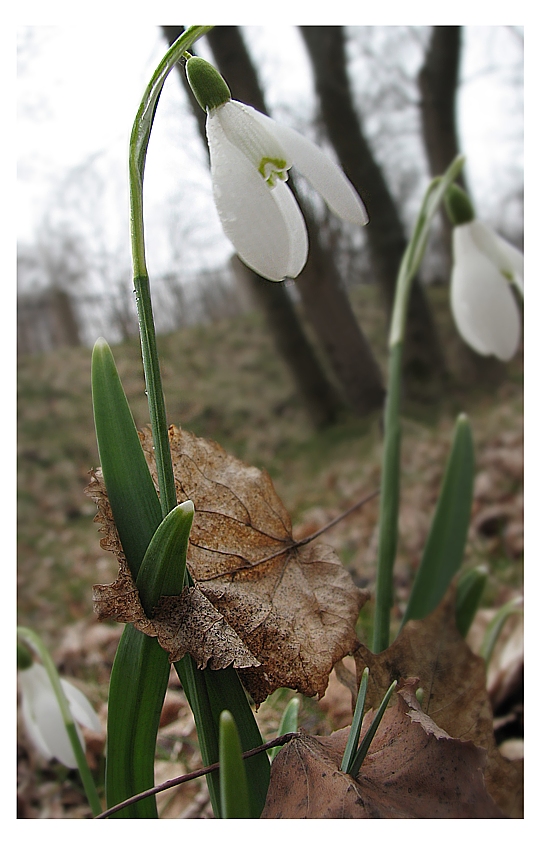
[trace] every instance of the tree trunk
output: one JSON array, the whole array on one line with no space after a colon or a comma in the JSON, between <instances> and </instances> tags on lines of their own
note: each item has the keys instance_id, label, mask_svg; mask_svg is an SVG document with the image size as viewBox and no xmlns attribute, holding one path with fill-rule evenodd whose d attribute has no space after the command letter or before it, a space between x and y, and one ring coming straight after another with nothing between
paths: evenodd
<instances>
[{"instance_id":1,"label":"tree trunk","mask_svg":"<svg viewBox=\"0 0 540 845\"><path fill-rule=\"evenodd\" d=\"M460 151L456 115L456 107L461 49L461 26L433 26L431 38L418 79L423 140L431 175L435 177L442 174ZM495 384L503 378L505 371L504 365L493 357L483 357L467 346L454 328L451 338L448 359L450 368L459 382L472 384L480 382ZM450 278L452 263L452 227L447 215L443 212L443 245L445 252L446 278ZM465 179L461 173L458 182L466 189Z\"/></svg>"},{"instance_id":2,"label":"tree trunk","mask_svg":"<svg viewBox=\"0 0 540 845\"><path fill-rule=\"evenodd\" d=\"M342 404L307 338L290 298L283 285L270 283L262 279L253 271L237 262L236 271L247 285L256 301L262 309L277 351L286 363L312 422L317 427L327 425L336 420ZM205 125L206 116L195 99L186 79L184 69L178 66L181 80L186 90L206 148L207 146ZM169 45L173 43L185 29L180 26L161 26Z\"/></svg>"},{"instance_id":3,"label":"tree trunk","mask_svg":"<svg viewBox=\"0 0 540 845\"><path fill-rule=\"evenodd\" d=\"M301 297L304 313L311 325L348 404L361 417L382 407L385 393L378 364L353 312L349 298L342 284L331 251L323 245L316 219L307 205L301 202L294 187L294 177L289 175L289 185L302 209L308 230L310 248L306 266L295 282ZM234 97L268 114L257 76L238 27L234 26L218 26L206 35L218 67L233 91Z\"/></svg>"},{"instance_id":4,"label":"tree trunk","mask_svg":"<svg viewBox=\"0 0 540 845\"><path fill-rule=\"evenodd\" d=\"M387 315L390 321L398 271L408 242L394 201L391 195L382 171L375 159L364 135L360 117L355 108L347 73L343 27L302 26L300 29L310 56L323 120L330 140L345 172L366 203L370 220L365 232L377 281L380 286ZM439 393L446 374L446 366L428 300L422 286L415 280L411 291L404 359L404 377L408 395L420 398L430 398Z\"/></svg>"},{"instance_id":5,"label":"tree trunk","mask_svg":"<svg viewBox=\"0 0 540 845\"><path fill-rule=\"evenodd\" d=\"M456 116L456 103L461 47L461 26L433 26L431 40L418 76L418 84L420 92L420 106L423 140L431 176L441 175L459 153L459 147ZM446 214L443 213L443 240L447 268L451 268L451 252L452 228ZM465 183L461 173L458 181L465 190Z\"/></svg>"}]
</instances>

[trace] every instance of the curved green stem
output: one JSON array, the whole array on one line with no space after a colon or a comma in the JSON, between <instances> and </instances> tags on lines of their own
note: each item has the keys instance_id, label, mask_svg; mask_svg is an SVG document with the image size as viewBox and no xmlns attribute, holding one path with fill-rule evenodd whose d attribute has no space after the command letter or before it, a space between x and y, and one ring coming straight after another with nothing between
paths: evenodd
<instances>
[{"instance_id":1,"label":"curved green stem","mask_svg":"<svg viewBox=\"0 0 540 845\"><path fill-rule=\"evenodd\" d=\"M404 343L407 312L411 287L424 255L432 221L448 189L463 167L464 157L456 157L444 175L433 180L428 187L419 213L411 239L403 256L397 280L389 338L389 366L388 385L384 420L385 426L380 506L379 535L379 544L377 566L377 583L373 643L373 652L380 652L388 647L390 639L390 616L393 603L393 570L398 537L400 467L400 444L401 430L399 414L400 403L402 347Z\"/></svg>"},{"instance_id":2,"label":"curved green stem","mask_svg":"<svg viewBox=\"0 0 540 845\"><path fill-rule=\"evenodd\" d=\"M177 62L195 41L213 27L195 26L186 30L169 49L156 69L144 94L133 125L129 150L130 216L131 241L134 283L140 330L141 348L154 445L162 514L164 516L176 506L175 486L169 446L165 405L162 386L145 254L143 208L143 187L145 164L149 140L157 104L166 78Z\"/></svg>"}]
</instances>

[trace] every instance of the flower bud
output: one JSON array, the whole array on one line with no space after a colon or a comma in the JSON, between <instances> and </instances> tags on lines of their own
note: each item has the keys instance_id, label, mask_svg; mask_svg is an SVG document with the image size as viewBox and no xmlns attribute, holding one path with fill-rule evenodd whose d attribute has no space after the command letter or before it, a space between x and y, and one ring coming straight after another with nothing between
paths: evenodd
<instances>
[{"instance_id":1,"label":"flower bud","mask_svg":"<svg viewBox=\"0 0 540 845\"><path fill-rule=\"evenodd\" d=\"M29 668L33 663L33 659L31 654L24 644L17 640L17 669L21 670L25 670Z\"/></svg>"},{"instance_id":2,"label":"flower bud","mask_svg":"<svg viewBox=\"0 0 540 845\"><path fill-rule=\"evenodd\" d=\"M202 58L195 56L189 58L186 63L186 72L188 81L193 93L199 104L204 111L210 111L227 102L231 99L231 93L224 79L212 65Z\"/></svg>"},{"instance_id":3,"label":"flower bud","mask_svg":"<svg viewBox=\"0 0 540 845\"><path fill-rule=\"evenodd\" d=\"M453 183L448 189L445 195L445 205L447 213L452 225L456 226L468 223L475 219L475 212L469 197L466 192Z\"/></svg>"}]
</instances>

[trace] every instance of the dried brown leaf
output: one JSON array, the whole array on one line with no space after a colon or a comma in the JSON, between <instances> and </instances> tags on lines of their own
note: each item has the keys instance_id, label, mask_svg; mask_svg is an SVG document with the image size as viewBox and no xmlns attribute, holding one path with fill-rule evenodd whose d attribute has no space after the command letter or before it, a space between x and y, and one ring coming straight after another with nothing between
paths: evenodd
<instances>
[{"instance_id":1,"label":"dried brown leaf","mask_svg":"<svg viewBox=\"0 0 540 845\"><path fill-rule=\"evenodd\" d=\"M270 786L262 818L370 818L504 818L486 790L482 772L486 758L485 752L472 743L454 739L436 725L419 707L414 690L417 682L409 680L397 694L397 704L386 711L357 778L342 773L339 769L350 728L345 728L327 737L314 737L304 734L288 743L278 754L272 766ZM372 722L375 712L371 711L365 717L362 732L363 736Z\"/></svg>"},{"instance_id":2,"label":"dried brown leaf","mask_svg":"<svg viewBox=\"0 0 540 845\"><path fill-rule=\"evenodd\" d=\"M519 819L523 813L523 795L522 768L518 762L504 759L496 746L493 730L493 715L486 687L485 665L483 660L472 652L459 633L455 623L455 595L450 590L446 598L433 613L424 620L408 622L392 645L380 654L373 654L361 644L355 654L358 684L365 666L369 666L370 674L366 706L377 707L392 680L416 677L423 692L423 711L441 728L453 738L472 741L476 745L485 749L488 755L485 774L488 791L506 816Z\"/></svg>"},{"instance_id":3,"label":"dried brown leaf","mask_svg":"<svg viewBox=\"0 0 540 845\"><path fill-rule=\"evenodd\" d=\"M160 644L168 653L172 662L178 661L188 652L193 656L200 668L221 669L231 665L238 669L261 665L258 660L246 649L240 638L197 587L185 588L179 596L165 596L160 599L150 620L144 613L135 584L125 562L121 558L119 575L116 581L108 585L95 585L93 591L94 608L99 620L112 619L119 622L130 623L148 636L157 637Z\"/></svg>"},{"instance_id":4,"label":"dried brown leaf","mask_svg":"<svg viewBox=\"0 0 540 845\"><path fill-rule=\"evenodd\" d=\"M369 593L358 589L331 548L317 541L299 547L294 541L290 518L265 471L250 467L225 452L219 445L171 426L169 433L178 501L193 500L195 512L188 550L188 566L199 592L217 615L209 626L213 635L204 645L201 657L201 631L187 634L187 619L200 613L199 607L160 602L154 618L169 626L173 635L181 638L179 650L186 649L201 663L217 669L215 650L221 648L220 664L229 659L239 670L240 676L257 704L279 687L288 687L310 696L324 694L333 665L358 646L354 623ZM97 605L106 597L110 606L100 612L118 619L118 588L122 593L122 614L135 615L142 626L139 608L132 609L134 585L129 576L101 476L97 473L88 490L98 505L98 520L105 526L101 546L117 554L121 570L112 596L105 586L96 588ZM155 482L156 474L150 429L139 435ZM238 658L237 641L233 648L231 631L242 644L242 658ZM222 620L224 637L217 636L218 620Z\"/></svg>"}]
</instances>

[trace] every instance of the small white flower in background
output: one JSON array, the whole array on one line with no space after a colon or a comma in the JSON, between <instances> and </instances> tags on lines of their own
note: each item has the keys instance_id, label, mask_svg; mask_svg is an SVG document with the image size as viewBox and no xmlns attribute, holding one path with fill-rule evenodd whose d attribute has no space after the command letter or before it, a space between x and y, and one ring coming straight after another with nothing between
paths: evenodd
<instances>
[{"instance_id":1,"label":"small white flower in background","mask_svg":"<svg viewBox=\"0 0 540 845\"><path fill-rule=\"evenodd\" d=\"M453 264L450 295L452 311L457 328L465 341L480 355L494 355L504 361L511 360L519 345L521 329L520 311L511 287L515 286L523 296L523 254L484 224L475 218L466 194L454 185L446 203L451 218L456 224L453 231Z\"/></svg>"},{"instance_id":2,"label":"small white flower in background","mask_svg":"<svg viewBox=\"0 0 540 845\"><path fill-rule=\"evenodd\" d=\"M45 668L41 664L33 663L27 669L19 669L18 674L22 697L22 716L28 736L40 754L47 760L55 758L69 768L78 768L71 744L54 691ZM61 678L61 684L69 704L74 721L96 732L102 731L98 717L84 694L70 683ZM77 728L83 749L85 746L84 739L77 724Z\"/></svg>"},{"instance_id":3,"label":"small white flower in background","mask_svg":"<svg viewBox=\"0 0 540 845\"><path fill-rule=\"evenodd\" d=\"M294 166L321 195L331 210L343 220L360 225L368 223L368 215L362 202L342 170L317 147L295 130L281 125L251 107L231 99L226 83L213 67L198 57L188 59L186 67L189 82L199 103L207 113L206 128L210 153L214 200L224 230L242 260L260 275L272 281L281 281L286 278L296 278L306 263L308 251L308 238L304 220L295 198L286 184L289 169Z\"/></svg>"}]
</instances>

